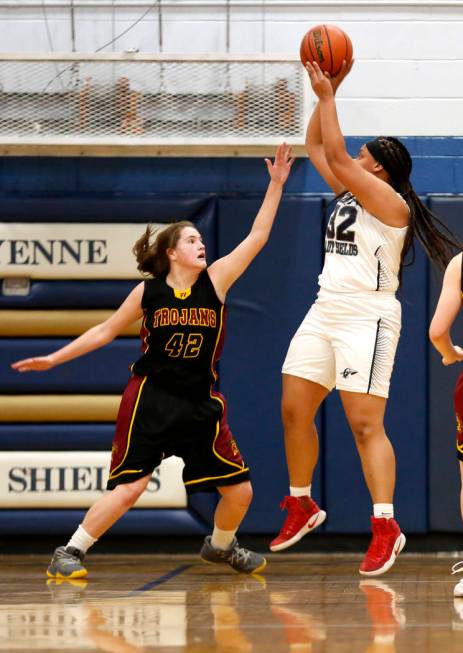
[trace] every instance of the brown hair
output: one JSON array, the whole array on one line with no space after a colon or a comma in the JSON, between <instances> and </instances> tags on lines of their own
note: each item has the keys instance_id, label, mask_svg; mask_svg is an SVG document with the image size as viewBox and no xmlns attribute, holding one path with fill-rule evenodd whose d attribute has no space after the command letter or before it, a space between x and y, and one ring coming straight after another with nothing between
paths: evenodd
<instances>
[{"instance_id":1,"label":"brown hair","mask_svg":"<svg viewBox=\"0 0 463 653\"><path fill-rule=\"evenodd\" d=\"M186 227L191 227L195 228L194 224L189 221L181 221L172 224L165 228L160 228L153 232L152 225L148 225L144 233L136 242L132 249L137 261L137 269L144 273L155 276L169 273L170 263L167 254L167 250L175 247L181 235L182 230ZM155 236L154 242L150 243L151 236Z\"/></svg>"}]
</instances>

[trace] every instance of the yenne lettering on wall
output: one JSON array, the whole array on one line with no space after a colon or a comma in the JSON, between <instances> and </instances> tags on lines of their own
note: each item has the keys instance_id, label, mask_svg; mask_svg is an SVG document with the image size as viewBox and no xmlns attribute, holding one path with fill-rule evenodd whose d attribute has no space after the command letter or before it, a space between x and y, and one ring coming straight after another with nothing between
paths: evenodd
<instances>
[{"instance_id":1,"label":"yenne lettering on wall","mask_svg":"<svg viewBox=\"0 0 463 653\"><path fill-rule=\"evenodd\" d=\"M144 231L145 224L71 223L0 223L0 276L5 277L27 277L41 279L127 279L139 277L131 247ZM154 228L166 226L153 224Z\"/></svg>"},{"instance_id":2,"label":"yenne lettering on wall","mask_svg":"<svg viewBox=\"0 0 463 653\"><path fill-rule=\"evenodd\" d=\"M88 507L100 498L106 487L110 457L109 452L31 452L4 452L0 460L0 507L19 508L38 507L57 508ZM170 457L162 462L160 466L155 470L147 488L136 504L136 507L186 507L187 503L185 491L182 480L183 461L176 457Z\"/></svg>"}]
</instances>

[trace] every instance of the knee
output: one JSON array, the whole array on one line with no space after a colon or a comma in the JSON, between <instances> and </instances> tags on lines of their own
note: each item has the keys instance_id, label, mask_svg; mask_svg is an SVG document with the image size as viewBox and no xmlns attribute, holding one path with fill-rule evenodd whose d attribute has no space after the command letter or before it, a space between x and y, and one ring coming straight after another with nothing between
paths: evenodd
<instances>
[{"instance_id":1,"label":"knee","mask_svg":"<svg viewBox=\"0 0 463 653\"><path fill-rule=\"evenodd\" d=\"M291 400L287 399L288 398L283 398L281 405L281 411L283 422L286 425L295 420L296 416L296 407Z\"/></svg>"},{"instance_id":2,"label":"knee","mask_svg":"<svg viewBox=\"0 0 463 653\"><path fill-rule=\"evenodd\" d=\"M291 402L286 405L282 405L282 418L284 430L284 437L286 442L291 442L296 445L300 445L306 442L307 440L315 430L314 420L298 407L294 402Z\"/></svg>"},{"instance_id":3,"label":"knee","mask_svg":"<svg viewBox=\"0 0 463 653\"><path fill-rule=\"evenodd\" d=\"M251 483L247 482L236 486L237 490L236 499L237 504L243 507L248 508L252 501L253 495L253 491Z\"/></svg>"},{"instance_id":4,"label":"knee","mask_svg":"<svg viewBox=\"0 0 463 653\"><path fill-rule=\"evenodd\" d=\"M120 485L115 488L114 492L117 492L119 500L122 506L128 509L136 502L143 492L146 486L146 483L140 482L145 479L140 479L134 482L126 484Z\"/></svg>"},{"instance_id":5,"label":"knee","mask_svg":"<svg viewBox=\"0 0 463 653\"><path fill-rule=\"evenodd\" d=\"M283 398L281 407L282 417L283 423L286 430L291 429L300 424L306 422L306 419L304 413L301 409L299 402L295 401L291 398Z\"/></svg>"},{"instance_id":6,"label":"knee","mask_svg":"<svg viewBox=\"0 0 463 653\"><path fill-rule=\"evenodd\" d=\"M350 426L356 442L360 446L365 445L380 434L382 430L375 424L367 420L356 420L351 422Z\"/></svg>"},{"instance_id":7,"label":"knee","mask_svg":"<svg viewBox=\"0 0 463 653\"><path fill-rule=\"evenodd\" d=\"M234 486L230 486L227 488L222 488L221 492L224 499L232 503L236 506L243 508L248 508L251 503L253 496L253 492L252 487L250 482L245 482Z\"/></svg>"}]
</instances>

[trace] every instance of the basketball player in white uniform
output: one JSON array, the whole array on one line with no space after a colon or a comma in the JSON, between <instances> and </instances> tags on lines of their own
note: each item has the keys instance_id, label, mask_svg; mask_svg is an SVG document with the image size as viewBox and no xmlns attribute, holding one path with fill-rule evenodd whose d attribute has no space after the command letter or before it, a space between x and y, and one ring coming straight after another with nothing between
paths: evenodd
<instances>
[{"instance_id":1,"label":"basketball player in white uniform","mask_svg":"<svg viewBox=\"0 0 463 653\"><path fill-rule=\"evenodd\" d=\"M285 430L285 444L291 492L281 505L289 511L280 533L270 544L272 552L286 549L325 520L327 514L311 499L311 479L318 457L318 439L314 418L320 405L334 387L339 390L344 410L354 436L373 505L371 544L359 570L362 575L374 576L384 573L391 567L405 544L405 537L394 519L393 496L395 481L395 456L383 424L391 374L401 326L401 306L394 295L399 285L401 265L416 233L430 258L442 267L446 265L453 239L442 234L435 226L436 219L420 201L410 184L411 158L403 143L393 137L379 137L363 145L356 159L348 155L338 121L334 96L338 86L350 70L345 63L337 78L330 79L315 63L306 65L312 86L319 100L307 128L306 146L311 162L338 197L327 227L325 242L325 263L319 279L320 290L317 298L292 340L283 367L282 413Z\"/></svg>"},{"instance_id":2,"label":"basketball player in white uniform","mask_svg":"<svg viewBox=\"0 0 463 653\"><path fill-rule=\"evenodd\" d=\"M317 299L292 340L283 369L284 373L316 381L329 390L334 389L377 395L387 398L390 378L401 325L401 305L394 296L399 284L398 277L402 250L408 226L396 227L382 223L365 210L351 193L346 193L338 201L328 223L325 241L325 263L319 279L320 290Z\"/></svg>"}]
</instances>

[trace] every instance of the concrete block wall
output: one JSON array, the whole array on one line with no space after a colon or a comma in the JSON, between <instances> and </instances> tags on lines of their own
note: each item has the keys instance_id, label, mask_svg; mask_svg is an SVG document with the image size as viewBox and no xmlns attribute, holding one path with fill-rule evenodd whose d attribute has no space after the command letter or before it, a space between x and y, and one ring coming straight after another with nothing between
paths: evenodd
<instances>
[{"instance_id":1,"label":"concrete block wall","mask_svg":"<svg viewBox=\"0 0 463 653\"><path fill-rule=\"evenodd\" d=\"M225 0L194 2L187 0L165 0L151 9L153 2L124 0L74 0L72 12L69 2L56 0L13 2L0 0L0 26L3 52L96 51L132 26L128 32L102 50L107 52L136 48L141 52L200 54L224 53L255 54L268 53L297 54L302 34L311 26L322 22L335 23L347 31L353 40L356 63L354 71L339 93L339 111L345 133L351 135L385 133L421 136L463 136L463 100L457 80L462 79L463 65L463 1L373 0L369 2L335 0L320 2L290 0L284 1L231 0L228 12Z\"/></svg>"}]
</instances>

